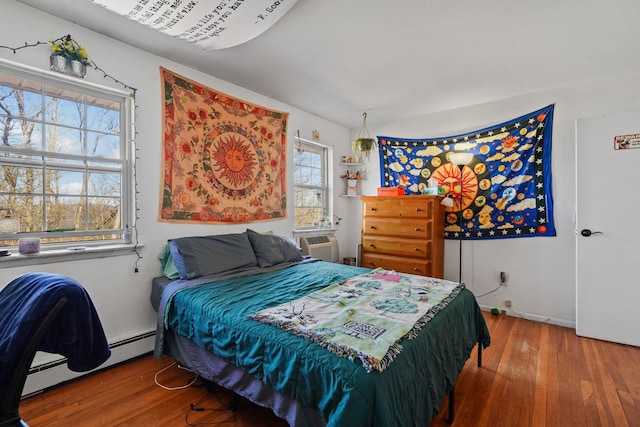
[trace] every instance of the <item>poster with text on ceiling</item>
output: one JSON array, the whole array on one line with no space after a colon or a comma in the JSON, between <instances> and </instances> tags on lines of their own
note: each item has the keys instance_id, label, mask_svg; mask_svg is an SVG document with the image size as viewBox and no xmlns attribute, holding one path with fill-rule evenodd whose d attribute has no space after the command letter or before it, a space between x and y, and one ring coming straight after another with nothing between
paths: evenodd
<instances>
[{"instance_id":1,"label":"poster with text on ceiling","mask_svg":"<svg viewBox=\"0 0 640 427\"><path fill-rule=\"evenodd\" d=\"M297 0L227 0L209 1L187 0L90 0L106 9L161 32L209 50L228 48L244 43L258 36L266 31L288 12Z\"/></svg>"}]
</instances>

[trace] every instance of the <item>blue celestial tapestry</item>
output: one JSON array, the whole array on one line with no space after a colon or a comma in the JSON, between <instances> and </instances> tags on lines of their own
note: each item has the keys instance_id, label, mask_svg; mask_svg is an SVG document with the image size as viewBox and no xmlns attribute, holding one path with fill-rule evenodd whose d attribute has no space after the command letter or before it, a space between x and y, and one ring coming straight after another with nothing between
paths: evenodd
<instances>
[{"instance_id":1,"label":"blue celestial tapestry","mask_svg":"<svg viewBox=\"0 0 640 427\"><path fill-rule=\"evenodd\" d=\"M551 170L552 125L554 104L507 122L480 130L450 137L423 139L412 139L378 136L378 144L380 156L381 182L382 187L404 186L406 194L422 194L425 187L431 187L436 183L453 202L453 206L446 208L445 223L445 238L486 239L556 235L553 218L553 208ZM450 162L449 157L453 152L467 152L473 155L472 161L461 167Z\"/></svg>"}]
</instances>

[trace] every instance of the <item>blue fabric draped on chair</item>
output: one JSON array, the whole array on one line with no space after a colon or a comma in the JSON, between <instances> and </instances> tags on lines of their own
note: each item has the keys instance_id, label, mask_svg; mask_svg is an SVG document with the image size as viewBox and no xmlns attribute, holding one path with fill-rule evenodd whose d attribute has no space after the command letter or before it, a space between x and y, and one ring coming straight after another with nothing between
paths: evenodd
<instances>
[{"instance_id":1,"label":"blue fabric draped on chair","mask_svg":"<svg viewBox=\"0 0 640 427\"><path fill-rule=\"evenodd\" d=\"M18 408L22 392L30 366L37 351L60 354L67 358L68 368L73 371L84 372L98 367L108 359L111 353L97 312L87 292L77 281L61 275L46 273L28 273L15 279L0 291L0 427L27 425L20 419Z\"/></svg>"}]
</instances>

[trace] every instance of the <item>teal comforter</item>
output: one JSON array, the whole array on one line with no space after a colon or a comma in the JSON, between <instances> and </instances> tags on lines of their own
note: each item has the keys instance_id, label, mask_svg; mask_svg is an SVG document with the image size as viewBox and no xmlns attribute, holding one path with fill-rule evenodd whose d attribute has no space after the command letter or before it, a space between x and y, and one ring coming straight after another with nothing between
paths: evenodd
<instances>
[{"instance_id":1,"label":"teal comforter","mask_svg":"<svg viewBox=\"0 0 640 427\"><path fill-rule=\"evenodd\" d=\"M165 325L170 329L241 368L275 389L294 398L306 406L317 409L330 426L399 426L426 425L437 413L443 399L452 389L455 380L477 341L488 347L490 340L488 330L481 312L472 293L465 289L426 325L414 340L402 340L403 350L383 373L365 371L360 361L342 358L310 341L249 318L252 313L290 301L344 279L363 273L368 269L323 262L298 264L283 270L203 284L181 290L172 295L166 307Z\"/></svg>"}]
</instances>

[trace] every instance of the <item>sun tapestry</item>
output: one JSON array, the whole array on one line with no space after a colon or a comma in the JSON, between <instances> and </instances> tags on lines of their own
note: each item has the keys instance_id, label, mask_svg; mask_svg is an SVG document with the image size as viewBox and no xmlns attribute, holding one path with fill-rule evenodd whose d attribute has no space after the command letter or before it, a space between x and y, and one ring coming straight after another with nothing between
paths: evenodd
<instances>
[{"instance_id":1,"label":"sun tapestry","mask_svg":"<svg viewBox=\"0 0 640 427\"><path fill-rule=\"evenodd\" d=\"M163 179L159 220L167 222L200 223L245 223L286 218L286 132L288 113L272 110L243 101L199 84L160 67L163 93Z\"/></svg>"},{"instance_id":2,"label":"sun tapestry","mask_svg":"<svg viewBox=\"0 0 640 427\"><path fill-rule=\"evenodd\" d=\"M429 182L443 188L446 196L452 198L453 206L446 208L445 223L445 237L456 239L486 239L543 236L555 236L551 179L551 150L553 113L554 105L539 110L498 125L481 130L444 138L424 139L406 139L382 136L378 137L380 157L381 185L385 187L405 186L405 194L421 194ZM452 152L469 152L474 156L469 163L461 168L450 162L449 157Z\"/></svg>"}]
</instances>

